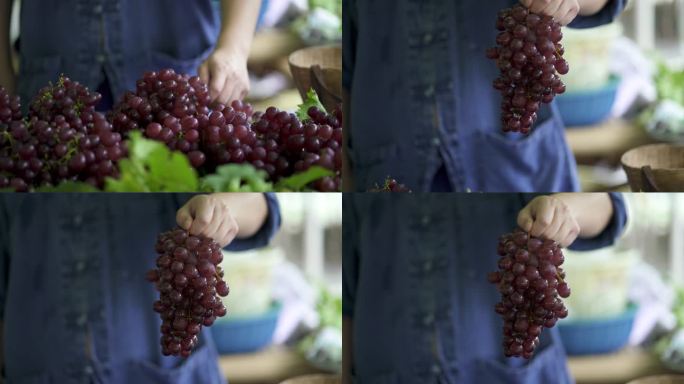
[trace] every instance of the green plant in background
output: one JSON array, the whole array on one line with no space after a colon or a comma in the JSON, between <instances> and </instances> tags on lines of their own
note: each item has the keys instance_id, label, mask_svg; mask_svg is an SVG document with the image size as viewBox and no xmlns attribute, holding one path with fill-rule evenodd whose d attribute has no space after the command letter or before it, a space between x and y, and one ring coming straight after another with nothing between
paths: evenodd
<instances>
[{"instance_id":1,"label":"green plant in background","mask_svg":"<svg viewBox=\"0 0 684 384\"><path fill-rule=\"evenodd\" d=\"M342 25L341 21L342 15L342 5L340 0L308 0L308 12L295 20L291 26L292 30L306 43L310 45L315 45L333 42L339 42L342 37Z\"/></svg>"},{"instance_id":2,"label":"green plant in background","mask_svg":"<svg viewBox=\"0 0 684 384\"><path fill-rule=\"evenodd\" d=\"M677 371L684 371L684 287L680 286L674 286L674 298L671 309L676 319L676 326L672 331L660 337L653 346L653 351L666 366Z\"/></svg>"},{"instance_id":3,"label":"green plant in background","mask_svg":"<svg viewBox=\"0 0 684 384\"><path fill-rule=\"evenodd\" d=\"M684 106L684 70L676 69L669 66L662 60L658 60L656 63L657 70L654 79L658 100L670 100Z\"/></svg>"},{"instance_id":4,"label":"green plant in background","mask_svg":"<svg viewBox=\"0 0 684 384\"><path fill-rule=\"evenodd\" d=\"M653 80L655 85L657 96L656 102L651 105L642 112L637 118L637 122L640 126L645 128L654 138L667 141L680 141L684 140L684 70L670 66L661 59L656 59L655 63L656 71L653 76Z\"/></svg>"},{"instance_id":5,"label":"green plant in background","mask_svg":"<svg viewBox=\"0 0 684 384\"><path fill-rule=\"evenodd\" d=\"M319 315L320 324L314 331L299 342L298 349L310 363L319 368L335 372L339 372L341 368L342 352L342 299L340 295L335 295L328 289L319 285L319 293L316 308Z\"/></svg>"}]
</instances>

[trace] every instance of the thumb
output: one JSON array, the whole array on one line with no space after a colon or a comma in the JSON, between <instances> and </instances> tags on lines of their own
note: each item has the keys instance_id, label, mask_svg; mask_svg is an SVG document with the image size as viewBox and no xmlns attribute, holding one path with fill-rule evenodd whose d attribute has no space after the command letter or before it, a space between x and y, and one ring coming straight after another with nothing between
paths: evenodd
<instances>
[{"instance_id":1,"label":"thumb","mask_svg":"<svg viewBox=\"0 0 684 384\"><path fill-rule=\"evenodd\" d=\"M532 210L529 204L519 212L517 219L517 223L520 228L529 233L532 228L534 221L532 214Z\"/></svg>"},{"instance_id":2,"label":"thumb","mask_svg":"<svg viewBox=\"0 0 684 384\"><path fill-rule=\"evenodd\" d=\"M182 228L187 231L190 227L192 223L192 217L187 206L184 206L178 210L176 217L177 224Z\"/></svg>"}]
</instances>

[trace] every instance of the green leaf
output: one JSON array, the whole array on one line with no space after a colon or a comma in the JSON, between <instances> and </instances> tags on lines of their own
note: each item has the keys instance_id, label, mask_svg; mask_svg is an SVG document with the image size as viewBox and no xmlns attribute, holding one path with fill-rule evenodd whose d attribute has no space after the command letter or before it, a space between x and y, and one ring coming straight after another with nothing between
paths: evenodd
<instances>
[{"instance_id":1,"label":"green leaf","mask_svg":"<svg viewBox=\"0 0 684 384\"><path fill-rule=\"evenodd\" d=\"M305 189L308 184L325 177L330 177L335 176L333 172L325 168L318 166L314 166L305 171L280 180L276 186L276 190L281 191L301 191Z\"/></svg>"},{"instance_id":2,"label":"green leaf","mask_svg":"<svg viewBox=\"0 0 684 384\"><path fill-rule=\"evenodd\" d=\"M45 186L35 189L35 192L100 192L100 190L93 186L87 183L80 182L76 182L66 181L68 182L63 182L56 186Z\"/></svg>"},{"instance_id":3,"label":"green leaf","mask_svg":"<svg viewBox=\"0 0 684 384\"><path fill-rule=\"evenodd\" d=\"M216 173L203 177L200 183L202 191L209 192L266 192L274 190L272 184L267 181L268 174L265 171L257 169L249 164L227 164L217 168Z\"/></svg>"},{"instance_id":4,"label":"green leaf","mask_svg":"<svg viewBox=\"0 0 684 384\"><path fill-rule=\"evenodd\" d=\"M302 121L311 119L308 115L308 111L312 106L317 108L327 113L326 109L322 104L315 90L311 89L307 93L307 97L302 104L298 105L298 109L296 113L297 117Z\"/></svg>"},{"instance_id":5,"label":"green leaf","mask_svg":"<svg viewBox=\"0 0 684 384\"><path fill-rule=\"evenodd\" d=\"M128 143L129 157L119 161L120 176L118 179L110 178L106 180L105 190L111 192L196 192L199 188L199 179L196 171L190 164L186 156L180 152L172 151L161 142L143 138L141 132L132 132Z\"/></svg>"}]
</instances>

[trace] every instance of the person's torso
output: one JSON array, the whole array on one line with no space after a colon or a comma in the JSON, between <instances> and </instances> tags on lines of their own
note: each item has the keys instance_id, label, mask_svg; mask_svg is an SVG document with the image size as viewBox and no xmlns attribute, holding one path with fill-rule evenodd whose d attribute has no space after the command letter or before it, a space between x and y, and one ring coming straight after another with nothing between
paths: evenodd
<instances>
[{"instance_id":1,"label":"person's torso","mask_svg":"<svg viewBox=\"0 0 684 384\"><path fill-rule=\"evenodd\" d=\"M95 90L104 79L103 72L107 75L116 100L126 90L134 90L136 81L146 71L172 68L178 72L194 74L202 60L208 55L215 43L221 22L214 1L208 0L185 1L181 0L148 0L144 1L126 0L89 0L43 1L22 1L20 37L20 71L18 90L23 103L27 104L39 89L57 78L62 73L86 85Z\"/></svg>"},{"instance_id":2,"label":"person's torso","mask_svg":"<svg viewBox=\"0 0 684 384\"><path fill-rule=\"evenodd\" d=\"M503 323L493 309L500 296L494 286L487 281L487 273L496 270L498 236L515 229L517 212L525 205L522 195L501 196L496 199L483 195L474 194L455 199L447 194L426 194L419 196L356 196L353 209L364 214L356 223L359 264L354 311L354 357L357 382L366 384L395 383L486 383L490 384L571 383L557 330L543 330L541 344L530 361L504 358L501 344Z\"/></svg>"},{"instance_id":3,"label":"person's torso","mask_svg":"<svg viewBox=\"0 0 684 384\"><path fill-rule=\"evenodd\" d=\"M494 45L497 32L495 23L498 11L514 4L513 0L479 1L437 0L426 2L408 0L392 1L352 1L358 30L355 53L351 101L352 116L350 137L353 154L355 182L358 190L366 190L390 175L415 190L428 190L439 165L444 162L455 190L488 191L569 191L578 189L574 160L565 142L562 122L554 104L542 107L532 133L528 137L501 133L500 112L501 95L491 86L498 73L495 63L485 57L485 50Z\"/></svg>"},{"instance_id":4,"label":"person's torso","mask_svg":"<svg viewBox=\"0 0 684 384\"><path fill-rule=\"evenodd\" d=\"M4 319L5 370L8 384L70 383L100 383L115 384L146 382L175 384L224 382L217 365L217 354L207 328L203 332L198 349L186 360L162 356L159 341L161 320L151 307L158 294L152 284L145 280L145 272L154 267L156 256L154 245L157 234L175 226L175 212L187 198L176 195L96 195L55 194L25 199L17 195L4 197L12 207L8 249L10 270L7 285Z\"/></svg>"}]
</instances>

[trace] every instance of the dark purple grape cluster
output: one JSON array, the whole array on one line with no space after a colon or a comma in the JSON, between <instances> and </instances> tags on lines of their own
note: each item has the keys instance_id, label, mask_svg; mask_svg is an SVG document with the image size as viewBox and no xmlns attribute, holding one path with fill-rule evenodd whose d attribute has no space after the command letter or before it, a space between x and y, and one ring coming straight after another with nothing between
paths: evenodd
<instances>
[{"instance_id":1,"label":"dark purple grape cluster","mask_svg":"<svg viewBox=\"0 0 684 384\"><path fill-rule=\"evenodd\" d=\"M160 297L153 305L153 309L160 314L162 321L160 342L163 354L188 357L197 343L202 326L211 326L217 318L226 315L227 311L220 298L229 295L229 287L222 278L224 274L219 265L223 258L220 246L210 238L191 235L180 227L160 234L155 247L158 254L156 262L157 268L149 271L146 277L148 281L153 282L160 293Z\"/></svg>"},{"instance_id":2,"label":"dark purple grape cluster","mask_svg":"<svg viewBox=\"0 0 684 384\"><path fill-rule=\"evenodd\" d=\"M370 192L386 192L411 193L412 191L405 185L400 183L396 180L392 178L387 177L382 187L376 185L376 187L368 190Z\"/></svg>"},{"instance_id":3,"label":"dark purple grape cluster","mask_svg":"<svg viewBox=\"0 0 684 384\"><path fill-rule=\"evenodd\" d=\"M294 115L271 107L263 113L254 113L252 105L236 100L228 106L211 102L207 86L199 78L176 73L169 68L158 72L148 72L137 82L136 91L126 93L123 98L115 107L110 117L116 131L124 133L134 130L142 130L146 137L164 142L169 148L186 153L192 165L203 173L212 173L217 166L230 163L248 163L259 169L266 171L272 182L306 169L313 165L319 165L336 172L336 176L318 180L313 187L322 191L339 191L341 171L341 145L342 141L341 112L337 111L330 116L314 108L309 111L309 119L303 122Z\"/></svg>"},{"instance_id":4,"label":"dark purple grape cluster","mask_svg":"<svg viewBox=\"0 0 684 384\"><path fill-rule=\"evenodd\" d=\"M561 26L549 16L542 16L529 12L523 5L516 5L511 8L501 11L498 16L496 27L500 32L496 39L497 46L487 50L487 57L496 61L501 74L493 83L494 88L502 93L503 99L501 106L503 132L529 133L537 118L537 113L541 103L550 103L556 95L565 93L565 86L559 76L569 73L569 64L563 57L564 49L561 43L562 35Z\"/></svg>"},{"instance_id":5,"label":"dark purple grape cluster","mask_svg":"<svg viewBox=\"0 0 684 384\"><path fill-rule=\"evenodd\" d=\"M85 181L97 187L102 187L106 177L119 175L116 162L127 154L120 134L113 131L111 125L101 113L95 111L95 106L101 97L98 93L90 92L86 87L62 75L57 84L44 87L32 101L26 119L17 119L18 115L14 113L11 121L0 129L0 188L10 187L17 191L26 191L34 187L56 185L63 181ZM12 104L18 106L18 100L13 100Z\"/></svg>"},{"instance_id":6,"label":"dark purple grape cluster","mask_svg":"<svg viewBox=\"0 0 684 384\"><path fill-rule=\"evenodd\" d=\"M552 328L559 318L564 318L569 314L561 299L570 296L570 287L564 282L565 274L561 267L564 261L564 256L558 244L550 240L544 240L531 236L519 228L513 232L502 236L499 240L497 252L501 256L498 262L498 271L489 274L488 280L496 285L501 295L501 301L495 305L495 311L503 317L503 347L505 356L520 356L530 359L539 342L539 337L543 327Z\"/></svg>"},{"instance_id":7,"label":"dark purple grape cluster","mask_svg":"<svg viewBox=\"0 0 684 384\"><path fill-rule=\"evenodd\" d=\"M313 186L317 190L325 192L332 192L340 190L341 180L342 154L341 150L342 138L342 118L340 108L335 109L332 114L328 114L315 107L308 108L308 119L301 121L293 114L270 107L263 114L259 114L252 125L253 129L263 146L259 159L265 162L267 171L274 180L307 170L312 166L319 166L333 171L336 175L317 180Z\"/></svg>"}]
</instances>

